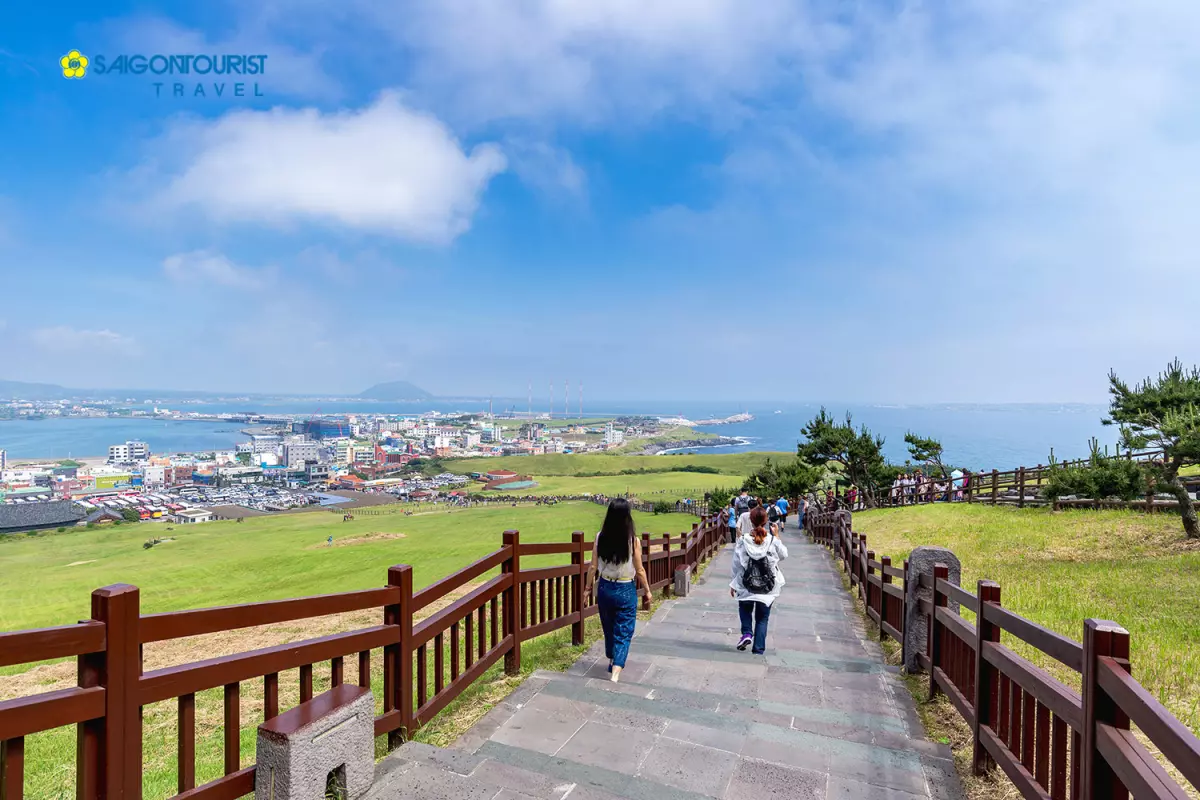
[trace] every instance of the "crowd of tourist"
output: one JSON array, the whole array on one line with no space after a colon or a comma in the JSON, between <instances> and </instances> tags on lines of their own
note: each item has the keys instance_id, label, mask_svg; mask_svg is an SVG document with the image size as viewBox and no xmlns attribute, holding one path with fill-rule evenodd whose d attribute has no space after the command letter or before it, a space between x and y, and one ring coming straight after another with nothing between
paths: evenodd
<instances>
[{"instance_id":1,"label":"crowd of tourist","mask_svg":"<svg viewBox=\"0 0 1200 800\"><path fill-rule=\"evenodd\" d=\"M903 473L894 480L889 493L890 505L905 505L936 502L961 502L970 476L957 469L950 472L948 476L938 479L931 475L925 475L918 469L911 473Z\"/></svg>"}]
</instances>

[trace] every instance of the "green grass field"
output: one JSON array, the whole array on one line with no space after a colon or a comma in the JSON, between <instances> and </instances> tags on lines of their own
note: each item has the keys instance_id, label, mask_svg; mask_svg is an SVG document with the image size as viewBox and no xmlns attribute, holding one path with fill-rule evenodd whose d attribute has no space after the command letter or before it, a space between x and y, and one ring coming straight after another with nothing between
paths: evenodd
<instances>
[{"instance_id":1,"label":"green grass field","mask_svg":"<svg viewBox=\"0 0 1200 800\"><path fill-rule=\"evenodd\" d=\"M691 473L660 473L628 476L621 475L584 478L569 476L536 477L538 487L504 493L516 495L575 495L587 493L614 496L628 492L643 500L675 500L689 497L698 501L703 499L704 493L716 486L740 486L745 476L718 475Z\"/></svg>"},{"instance_id":2,"label":"green grass field","mask_svg":"<svg viewBox=\"0 0 1200 800\"><path fill-rule=\"evenodd\" d=\"M548 506L495 506L449 511L439 509L405 517L400 507L381 506L344 523L340 513L316 512L271 516L185 527L147 524L1 537L0 631L66 624L87 617L91 590L123 581L140 587L142 613L267 600L382 586L389 566L405 562L414 566L414 588L425 586L499 547L504 529L519 529L525 542L565 541L575 529L593 534L600 526L604 507L578 501ZM378 609L145 646L146 670L379 624ZM26 797L67 799L74 794L75 729L60 728L26 738ZM176 708L173 700L144 708L144 797L161 798L175 793ZM417 735L417 739L445 745L520 682L518 678L505 676L498 663ZM218 689L196 694L197 778L200 784L222 774L222 691ZM75 685L74 661L0 669L0 700ZM584 649L570 646L569 628L524 644L522 672L567 667ZM255 728L262 718L261 679L241 684L241 763L254 760ZM680 533L691 528L692 515L636 515L639 531ZM287 709L298 702L297 670L280 674L280 706ZM314 668L314 692L330 688L327 663ZM567 556L544 556L523 559L532 566L566 563ZM373 654L372 684L382 687L382 658L378 651ZM153 535L175 538L146 551L141 544ZM356 660L346 659L346 681L358 680ZM597 636L597 620L588 621L589 642ZM334 535L334 547L325 546L327 536ZM377 693L377 712L382 710L382 696Z\"/></svg>"},{"instance_id":3,"label":"green grass field","mask_svg":"<svg viewBox=\"0 0 1200 800\"><path fill-rule=\"evenodd\" d=\"M628 469L662 469L674 465L691 465L713 467L725 475L744 476L756 471L767 458L777 460L794 457L794 453L748 452L729 454L634 456L603 453L591 454L552 454L536 456L507 456L488 458L448 460L444 462L446 469L455 472L485 471L489 469L508 469L540 478L547 476L574 476L591 473L613 474ZM701 484L719 476L695 473Z\"/></svg>"},{"instance_id":4,"label":"green grass field","mask_svg":"<svg viewBox=\"0 0 1200 800\"><path fill-rule=\"evenodd\" d=\"M897 564L917 545L940 545L953 550L963 565L963 586L973 590L978 579L993 579L1001 585L1003 606L1076 641L1081 641L1083 620L1088 617L1114 620L1131 632L1133 674L1191 729L1200 733L1200 543L1184 540L1178 516L1170 514L1147 515L1121 511L1054 511L958 504L863 512L854 516L854 530L867 535L868 547ZM1004 641L1069 685L1078 688L1079 676L1005 634Z\"/></svg>"}]
</instances>

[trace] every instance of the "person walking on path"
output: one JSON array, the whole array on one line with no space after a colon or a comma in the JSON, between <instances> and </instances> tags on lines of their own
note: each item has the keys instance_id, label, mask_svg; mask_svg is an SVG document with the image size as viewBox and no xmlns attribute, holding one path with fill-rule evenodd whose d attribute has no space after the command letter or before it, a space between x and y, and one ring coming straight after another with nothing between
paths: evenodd
<instances>
[{"instance_id":1,"label":"person walking on path","mask_svg":"<svg viewBox=\"0 0 1200 800\"><path fill-rule=\"evenodd\" d=\"M738 516L732 500L725 511L726 517L726 525L728 529L729 543L734 543L736 539L736 529Z\"/></svg>"},{"instance_id":2,"label":"person walking on path","mask_svg":"<svg viewBox=\"0 0 1200 800\"><path fill-rule=\"evenodd\" d=\"M788 550L775 532L769 532L767 528L767 512L761 508L755 508L750 515L753 527L749 535L739 537L734 549L730 587L731 596L738 601L741 631L737 649L743 651L752 644L752 654L764 654L771 606L785 583L783 575L778 568L779 562L787 558Z\"/></svg>"},{"instance_id":3,"label":"person walking on path","mask_svg":"<svg viewBox=\"0 0 1200 800\"><path fill-rule=\"evenodd\" d=\"M736 525L736 534L739 539L750 534L753 529L753 524L751 520L751 514L753 510L760 507L757 499L753 498L748 498L748 505L747 510L739 514Z\"/></svg>"},{"instance_id":4,"label":"person walking on path","mask_svg":"<svg viewBox=\"0 0 1200 800\"><path fill-rule=\"evenodd\" d=\"M788 501L785 497L781 496L776 500L776 506L778 507L782 524L786 524L787 517L789 510L789 505Z\"/></svg>"},{"instance_id":5,"label":"person walking on path","mask_svg":"<svg viewBox=\"0 0 1200 800\"><path fill-rule=\"evenodd\" d=\"M626 499L614 499L609 504L603 525L594 542L592 558L586 584L590 587L597 572L596 595L604 637L606 657L610 660L611 681L617 682L626 662L631 641L635 630L639 584L650 594L650 586L642 562L642 547L636 535L629 503Z\"/></svg>"},{"instance_id":6,"label":"person walking on path","mask_svg":"<svg viewBox=\"0 0 1200 800\"><path fill-rule=\"evenodd\" d=\"M735 498L733 503L737 518L750 510L752 499L749 495L747 490L743 489L739 495Z\"/></svg>"}]
</instances>

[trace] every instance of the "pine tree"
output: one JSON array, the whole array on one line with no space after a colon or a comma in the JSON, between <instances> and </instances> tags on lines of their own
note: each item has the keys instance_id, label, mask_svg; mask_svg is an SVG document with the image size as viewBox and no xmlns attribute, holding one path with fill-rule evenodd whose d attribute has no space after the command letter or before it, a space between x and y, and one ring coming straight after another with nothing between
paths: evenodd
<instances>
[{"instance_id":1,"label":"pine tree","mask_svg":"<svg viewBox=\"0 0 1200 800\"><path fill-rule=\"evenodd\" d=\"M1190 538L1200 538L1200 524L1193 500L1179 477L1182 466L1200 462L1200 368L1185 369L1179 359L1175 359L1156 380L1148 379L1131 387L1110 370L1110 416L1103 424L1120 426L1122 446L1135 450L1150 447L1162 449L1162 459L1151 466L1151 472L1161 490L1171 492L1178 501L1186 535Z\"/></svg>"},{"instance_id":2,"label":"pine tree","mask_svg":"<svg viewBox=\"0 0 1200 800\"><path fill-rule=\"evenodd\" d=\"M812 467L823 467L831 462L841 465L848 480L862 491L866 504L870 507L877 505L880 476L886 465L882 452L884 437L873 435L865 425L856 430L851 416L848 412L843 423L837 423L822 406L818 416L805 425L801 432L806 440L798 445L798 457Z\"/></svg>"}]
</instances>

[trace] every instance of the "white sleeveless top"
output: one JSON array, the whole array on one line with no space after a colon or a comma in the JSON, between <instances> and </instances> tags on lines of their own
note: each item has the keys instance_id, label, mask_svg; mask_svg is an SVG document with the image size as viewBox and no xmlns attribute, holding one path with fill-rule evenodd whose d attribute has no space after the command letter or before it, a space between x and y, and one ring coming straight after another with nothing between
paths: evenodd
<instances>
[{"instance_id":1,"label":"white sleeveless top","mask_svg":"<svg viewBox=\"0 0 1200 800\"><path fill-rule=\"evenodd\" d=\"M635 579L635 570L633 562L632 547L630 557L625 563L616 563L597 558L597 567L599 576L609 581L618 582L629 582Z\"/></svg>"}]
</instances>

